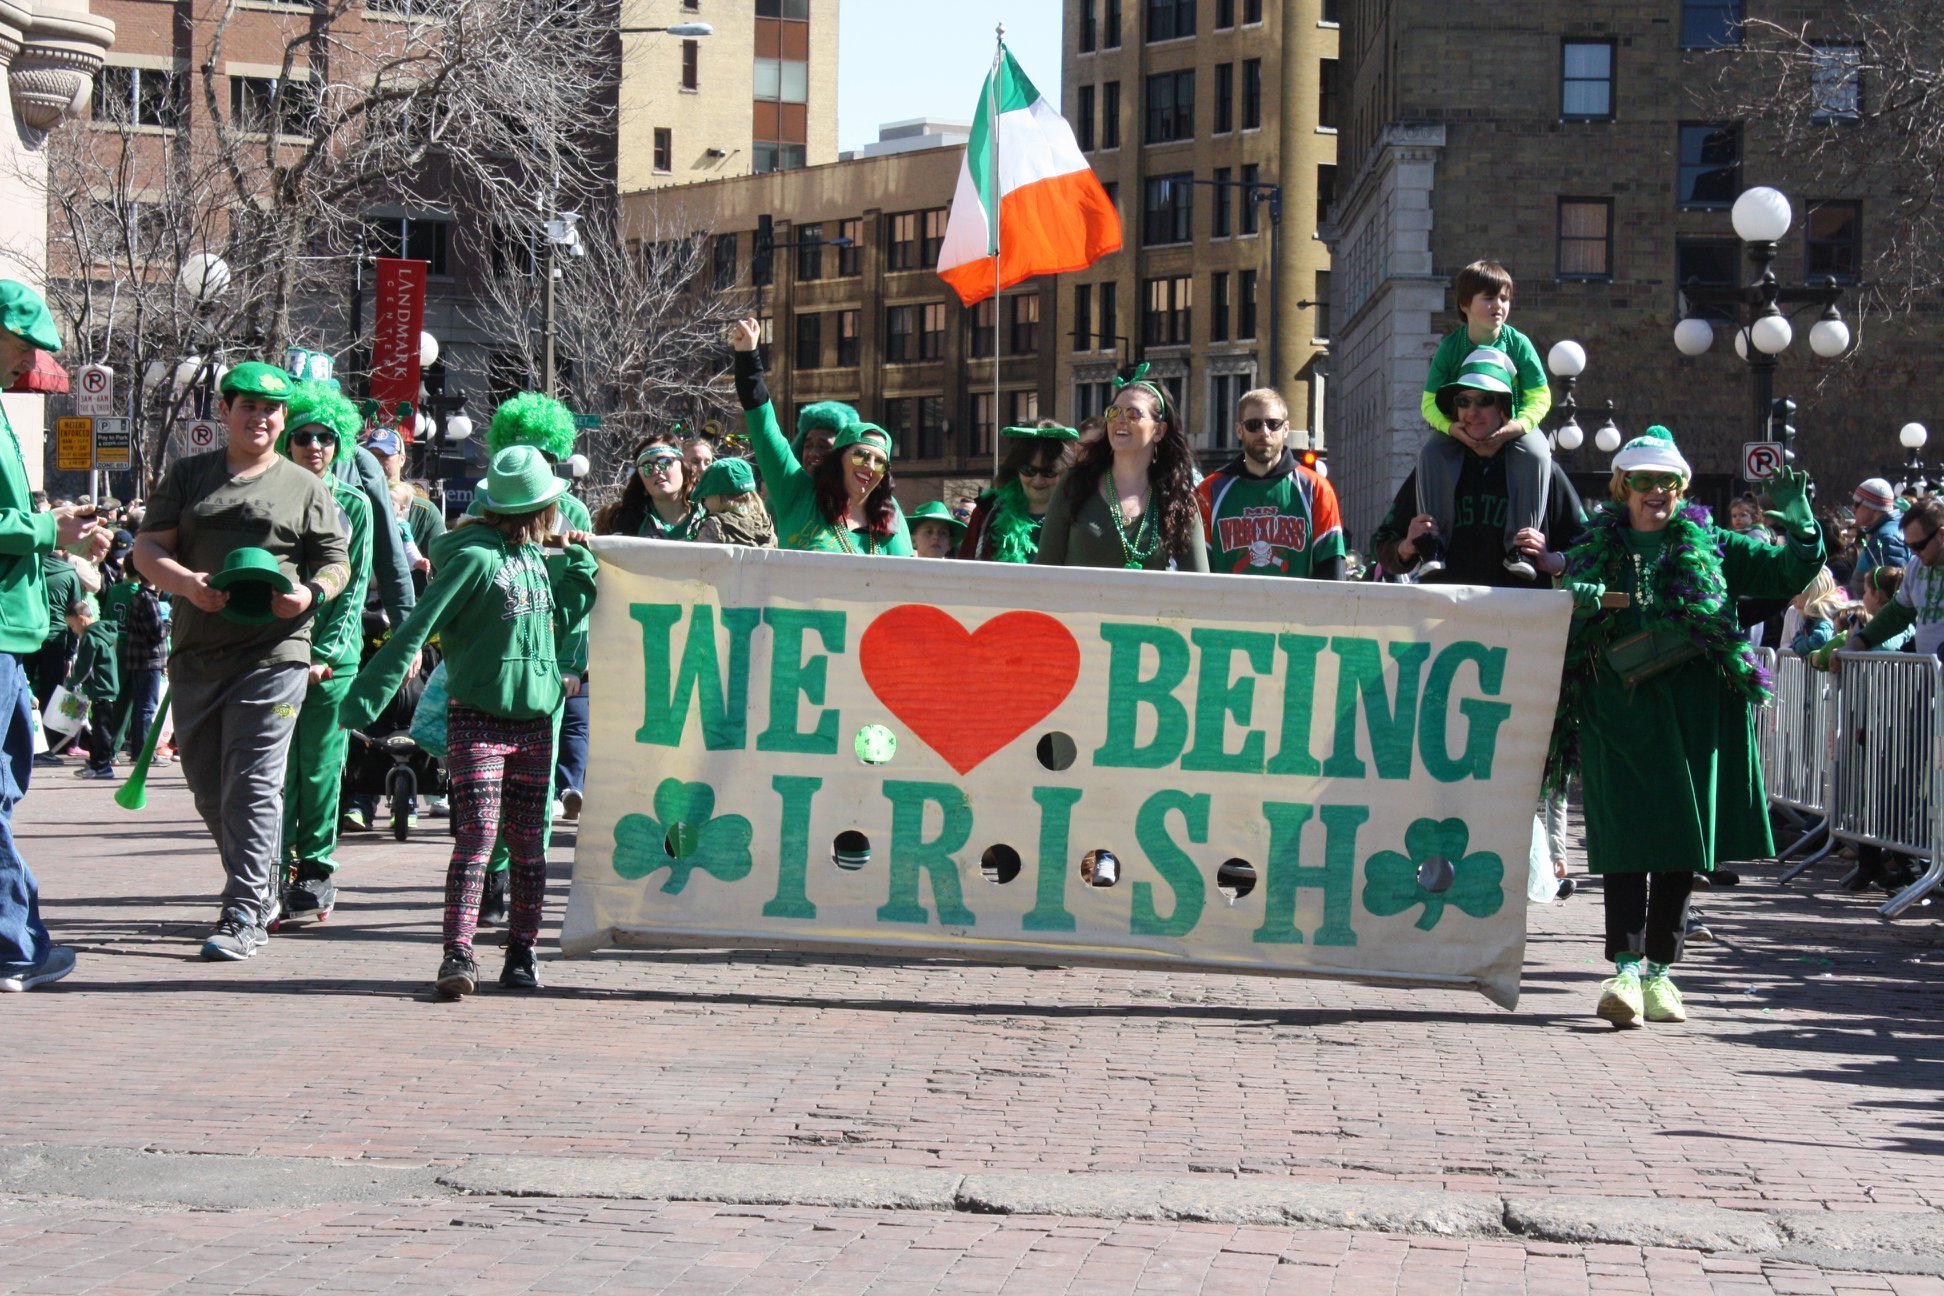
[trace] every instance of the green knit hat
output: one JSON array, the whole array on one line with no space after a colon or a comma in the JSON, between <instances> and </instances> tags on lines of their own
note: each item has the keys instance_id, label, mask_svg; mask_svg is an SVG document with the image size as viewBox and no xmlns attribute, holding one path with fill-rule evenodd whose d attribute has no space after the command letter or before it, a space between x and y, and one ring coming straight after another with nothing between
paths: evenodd
<instances>
[{"instance_id":1,"label":"green knit hat","mask_svg":"<svg viewBox=\"0 0 1944 1296\"><path fill-rule=\"evenodd\" d=\"M276 444L276 452L288 458L288 441L291 431L315 423L337 433L336 457L341 458L352 455L363 420L356 406L331 382L311 380L299 383L287 403L285 429Z\"/></svg>"},{"instance_id":2,"label":"green knit hat","mask_svg":"<svg viewBox=\"0 0 1944 1296\"><path fill-rule=\"evenodd\" d=\"M297 384L281 367L265 363L252 361L240 364L229 370L220 383L220 392L227 397L243 394L286 403L295 391Z\"/></svg>"},{"instance_id":3,"label":"green knit hat","mask_svg":"<svg viewBox=\"0 0 1944 1296\"><path fill-rule=\"evenodd\" d=\"M1676 445L1672 433L1665 426L1655 425L1648 428L1639 436L1627 442L1615 455L1612 465L1615 470L1626 472L1653 470L1676 472L1685 480L1692 479L1692 470Z\"/></svg>"},{"instance_id":4,"label":"green knit hat","mask_svg":"<svg viewBox=\"0 0 1944 1296\"><path fill-rule=\"evenodd\" d=\"M0 281L0 328L21 338L41 350L57 354L62 348L62 340L43 297L25 284L10 279Z\"/></svg>"},{"instance_id":5,"label":"green knit hat","mask_svg":"<svg viewBox=\"0 0 1944 1296\"><path fill-rule=\"evenodd\" d=\"M929 501L915 508L906 514L908 528L913 529L919 524L925 522L939 522L947 524L951 528L954 544L962 539L968 525L953 515L948 507L941 501Z\"/></svg>"},{"instance_id":6,"label":"green knit hat","mask_svg":"<svg viewBox=\"0 0 1944 1296\"><path fill-rule=\"evenodd\" d=\"M798 416L796 434L791 443L792 451L800 456L804 440L811 430L824 430L837 434L847 427L860 421L857 409L845 403L836 401L821 401L805 406Z\"/></svg>"},{"instance_id":7,"label":"green knit hat","mask_svg":"<svg viewBox=\"0 0 1944 1296\"><path fill-rule=\"evenodd\" d=\"M1453 416L1452 398L1462 389L1478 390L1505 396L1509 406L1517 388L1518 376L1514 364L1505 352L1490 346L1479 346L1469 353L1455 378L1437 391L1435 398L1438 409L1448 417Z\"/></svg>"},{"instance_id":8,"label":"green knit hat","mask_svg":"<svg viewBox=\"0 0 1944 1296\"><path fill-rule=\"evenodd\" d=\"M754 491L756 487L754 470L749 460L731 457L716 460L704 471L691 490L691 497L699 500L715 495L739 495Z\"/></svg>"},{"instance_id":9,"label":"green knit hat","mask_svg":"<svg viewBox=\"0 0 1944 1296\"><path fill-rule=\"evenodd\" d=\"M572 455L576 438L576 430L572 414L563 403L542 393L528 392L517 395L500 405L492 417L487 434L487 450L494 455L510 447L524 445L535 447L557 462L564 462Z\"/></svg>"},{"instance_id":10,"label":"green knit hat","mask_svg":"<svg viewBox=\"0 0 1944 1296\"><path fill-rule=\"evenodd\" d=\"M877 425L858 421L845 427L835 439L833 450L841 450L853 445L864 444L881 452L888 459L894 456L894 445L890 432Z\"/></svg>"}]
</instances>

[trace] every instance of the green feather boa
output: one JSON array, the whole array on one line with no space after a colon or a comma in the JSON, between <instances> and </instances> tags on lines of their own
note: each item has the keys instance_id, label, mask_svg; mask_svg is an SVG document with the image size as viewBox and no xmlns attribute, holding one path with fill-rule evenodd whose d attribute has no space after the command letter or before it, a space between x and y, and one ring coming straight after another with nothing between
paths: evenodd
<instances>
[{"instance_id":1,"label":"green feather boa","mask_svg":"<svg viewBox=\"0 0 1944 1296\"><path fill-rule=\"evenodd\" d=\"M1043 519L1032 516L1020 482L1016 476L997 492L986 525L986 544L991 561L1028 564L1033 562L1038 550Z\"/></svg>"}]
</instances>

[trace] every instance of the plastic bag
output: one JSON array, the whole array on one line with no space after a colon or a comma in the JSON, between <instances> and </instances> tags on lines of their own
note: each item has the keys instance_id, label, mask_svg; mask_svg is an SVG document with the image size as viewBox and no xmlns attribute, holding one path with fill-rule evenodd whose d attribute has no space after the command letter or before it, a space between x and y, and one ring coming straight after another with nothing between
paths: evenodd
<instances>
[{"instance_id":1,"label":"plastic bag","mask_svg":"<svg viewBox=\"0 0 1944 1296\"><path fill-rule=\"evenodd\" d=\"M409 732L412 739L420 748L436 758L444 759L447 748L447 718L448 702L446 664L442 659L433 669L413 712Z\"/></svg>"},{"instance_id":2,"label":"plastic bag","mask_svg":"<svg viewBox=\"0 0 1944 1296\"><path fill-rule=\"evenodd\" d=\"M87 699L68 690L65 685L56 685L46 706L43 723L48 731L65 736L77 732L87 723L90 708Z\"/></svg>"},{"instance_id":3,"label":"plastic bag","mask_svg":"<svg viewBox=\"0 0 1944 1296\"><path fill-rule=\"evenodd\" d=\"M1559 883L1553 872L1549 843L1542 815L1535 815L1533 821L1533 835L1529 854L1528 901L1533 904L1549 904L1557 898Z\"/></svg>"}]
</instances>

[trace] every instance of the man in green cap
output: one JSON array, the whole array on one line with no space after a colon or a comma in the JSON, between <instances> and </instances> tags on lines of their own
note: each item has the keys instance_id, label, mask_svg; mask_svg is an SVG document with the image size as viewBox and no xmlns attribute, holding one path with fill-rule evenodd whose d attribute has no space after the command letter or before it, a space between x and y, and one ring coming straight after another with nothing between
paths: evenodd
<instances>
[{"instance_id":1,"label":"man in green cap","mask_svg":"<svg viewBox=\"0 0 1944 1296\"><path fill-rule=\"evenodd\" d=\"M160 590L175 597L170 672L180 763L202 817L219 844L227 879L218 923L201 949L205 960L240 960L252 956L279 915L278 879L287 750L309 680L311 623L316 609L341 595L351 578L347 542L334 495L319 477L275 453L296 382L276 366L252 362L234 367L221 382L220 415L228 434L225 447L181 459L170 468L151 499L136 546L136 565ZM249 547L271 555L289 590L268 596L269 620L225 615L233 595L214 580L232 553Z\"/></svg>"},{"instance_id":2,"label":"man in green cap","mask_svg":"<svg viewBox=\"0 0 1944 1296\"><path fill-rule=\"evenodd\" d=\"M0 406L0 556L0 992L23 991L59 979L74 967L73 951L53 944L39 915L37 882L15 845L11 829L11 811L25 794L32 767L33 706L22 658L40 649L51 624L41 557L61 546L97 562L109 551L110 534L70 506L42 514L34 511L25 460L4 408ZM59 352L62 341L43 300L33 289L12 280L0 280L0 388L10 388L34 366L37 351Z\"/></svg>"}]
</instances>

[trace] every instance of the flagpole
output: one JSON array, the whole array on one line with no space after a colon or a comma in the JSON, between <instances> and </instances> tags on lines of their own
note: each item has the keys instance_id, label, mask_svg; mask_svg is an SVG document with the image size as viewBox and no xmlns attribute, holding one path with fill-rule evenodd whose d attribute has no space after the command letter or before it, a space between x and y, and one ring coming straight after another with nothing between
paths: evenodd
<instances>
[{"instance_id":1,"label":"flagpole","mask_svg":"<svg viewBox=\"0 0 1944 1296\"><path fill-rule=\"evenodd\" d=\"M1005 50L1003 39L1005 29L1002 22L996 26L996 49L988 95L988 126L991 148L989 192L992 196L992 229L990 247L994 262L993 335L993 417L992 442L994 475L996 479L1000 466L1001 416L1001 299L1003 295L1001 252L1001 210L1003 206L999 163L1001 102Z\"/></svg>"}]
</instances>

